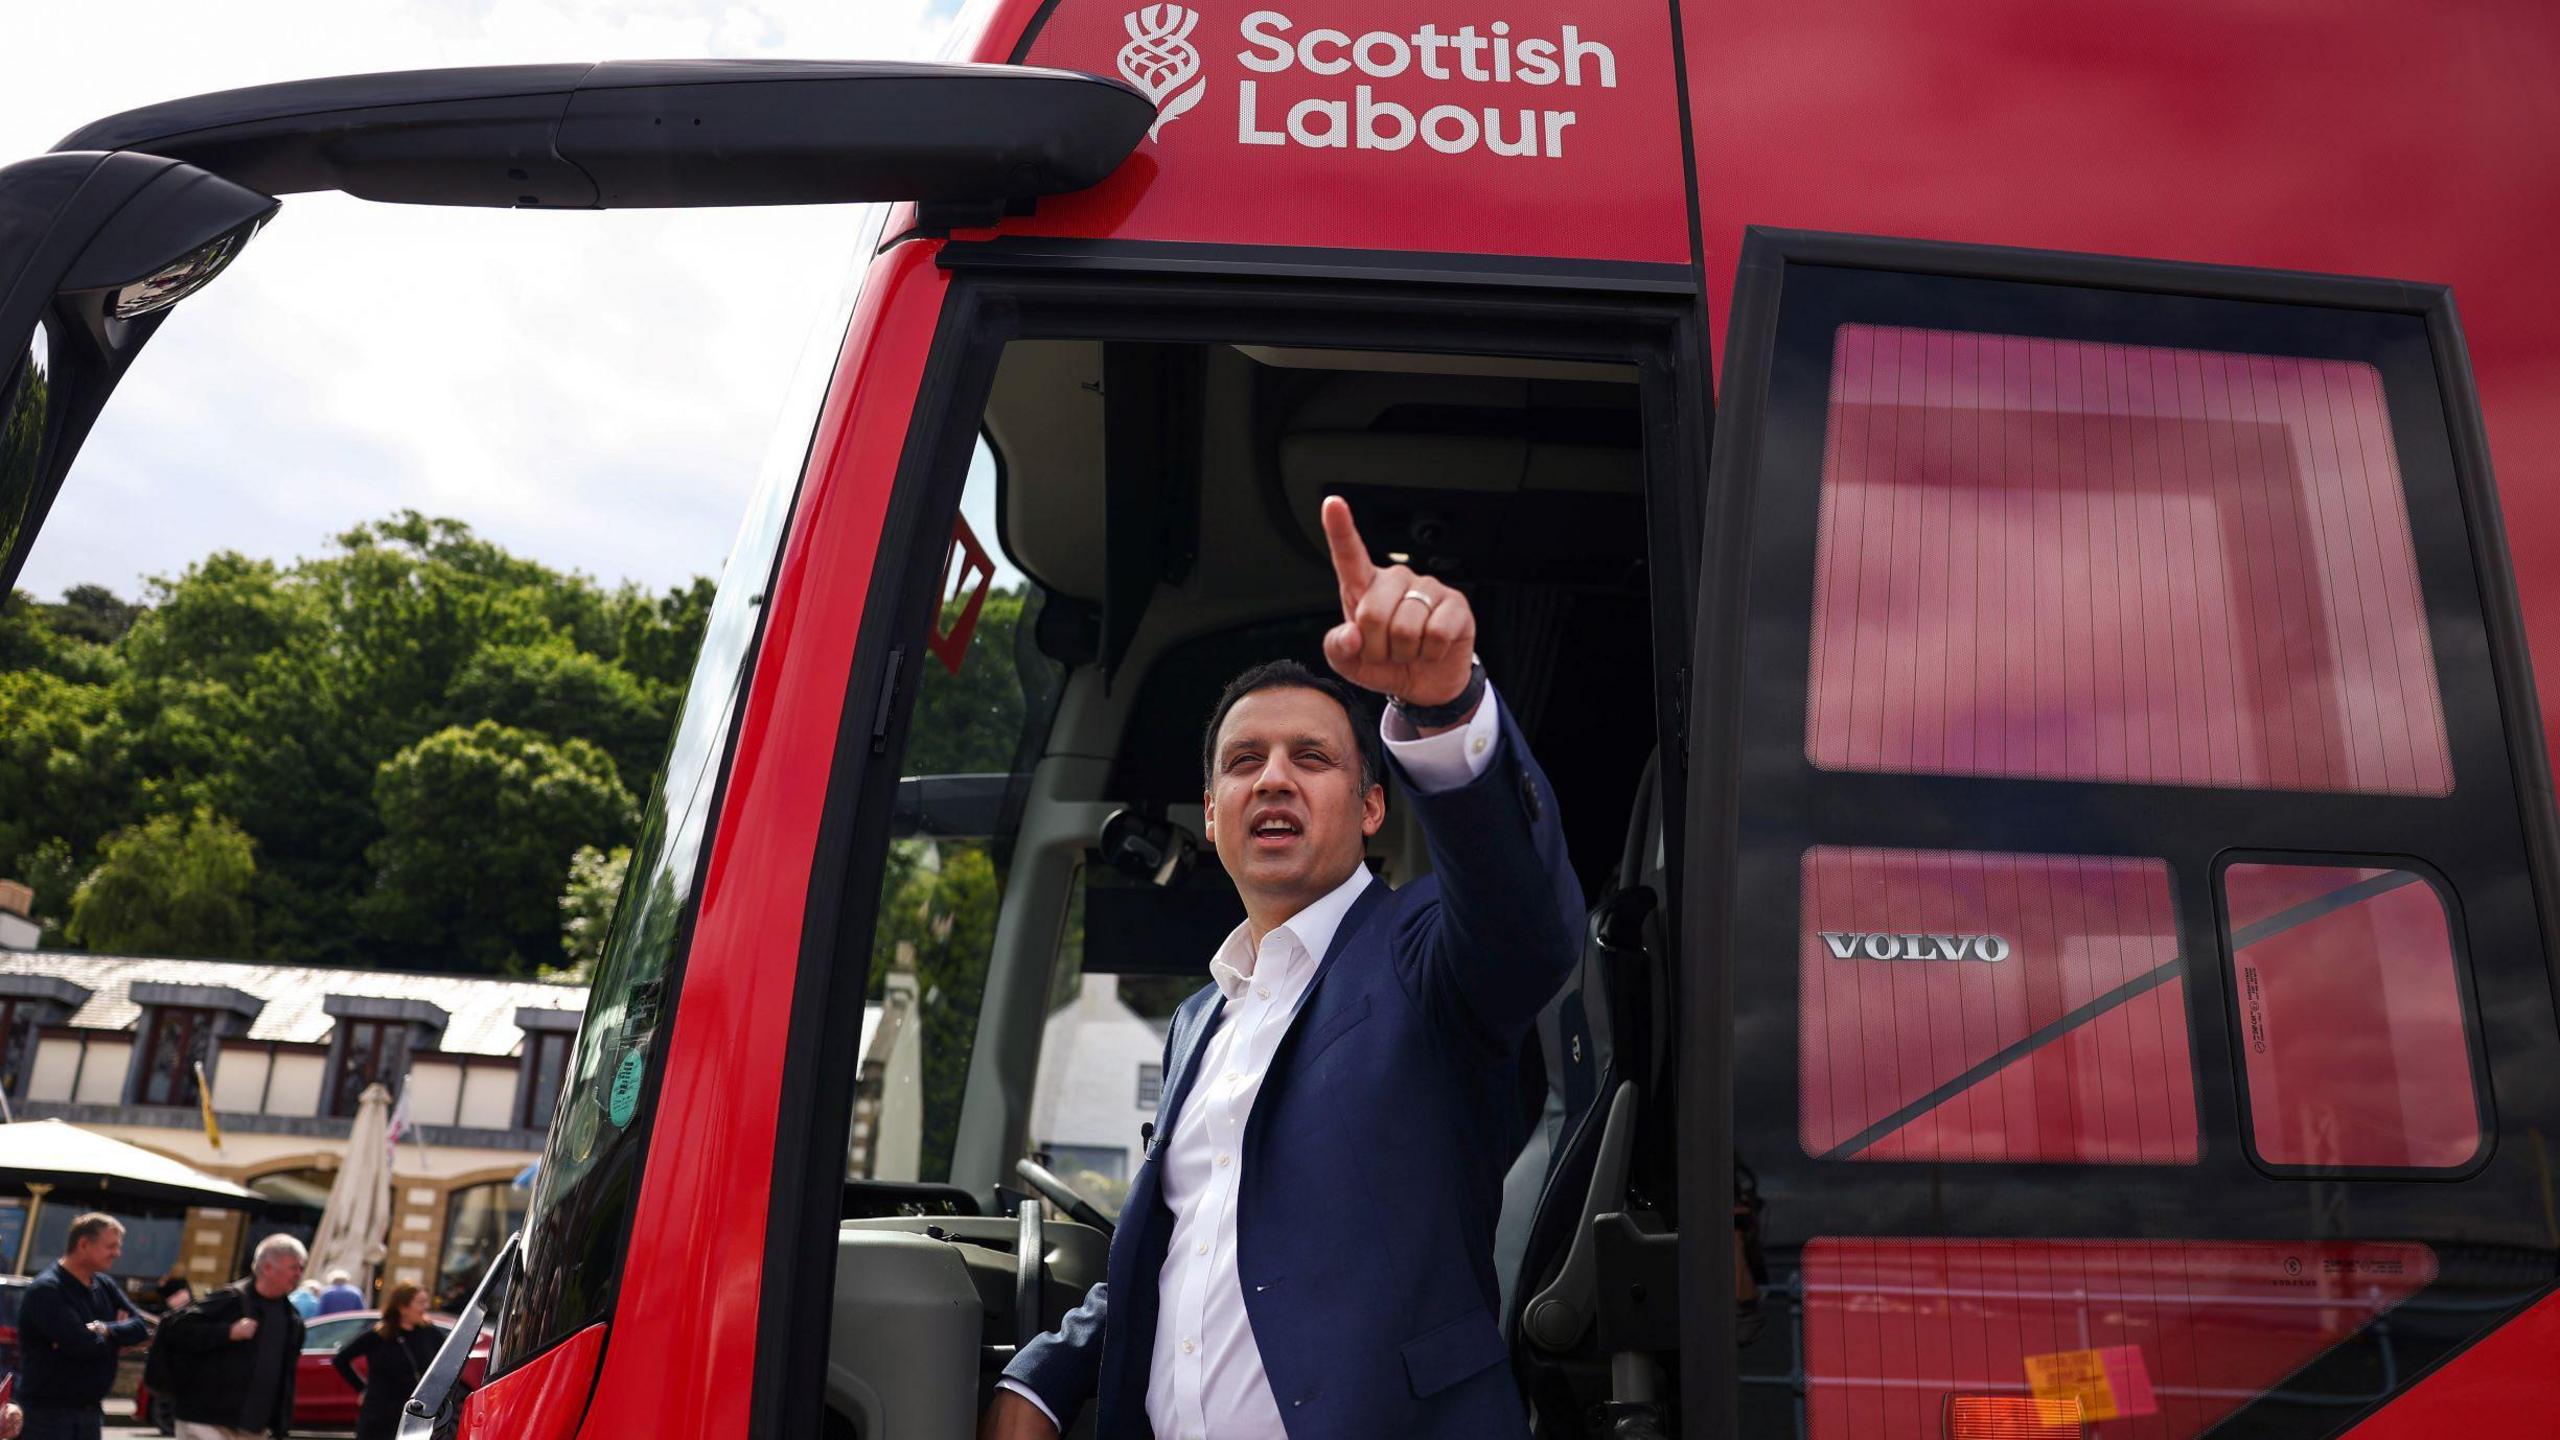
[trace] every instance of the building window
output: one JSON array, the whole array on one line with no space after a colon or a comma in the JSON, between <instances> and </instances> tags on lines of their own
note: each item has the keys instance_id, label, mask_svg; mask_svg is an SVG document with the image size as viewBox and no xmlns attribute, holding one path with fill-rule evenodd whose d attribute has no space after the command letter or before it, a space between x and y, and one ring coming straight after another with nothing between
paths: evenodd
<instances>
[{"instance_id":1,"label":"building window","mask_svg":"<svg viewBox=\"0 0 2560 1440\"><path fill-rule=\"evenodd\" d=\"M35 1050L37 1024L31 1008L22 1001L0 1002L0 1093L4 1093L14 1102L25 1097L24 1086Z\"/></svg>"},{"instance_id":2,"label":"building window","mask_svg":"<svg viewBox=\"0 0 2560 1440\"><path fill-rule=\"evenodd\" d=\"M518 1126L527 1129L546 1129L556 1106L574 1034L564 1031L527 1031L525 1035L526 1063L519 1102Z\"/></svg>"},{"instance_id":3,"label":"building window","mask_svg":"<svg viewBox=\"0 0 2560 1440\"><path fill-rule=\"evenodd\" d=\"M454 1190L447 1197L445 1234L433 1294L435 1307L452 1313L461 1310L475 1291L499 1245L524 1223L531 1186L520 1187L503 1179Z\"/></svg>"},{"instance_id":4,"label":"building window","mask_svg":"<svg viewBox=\"0 0 2560 1440\"><path fill-rule=\"evenodd\" d=\"M203 1009L156 1006L151 1012L147 1031L139 1056L141 1068L135 1101L145 1105L191 1106L198 1103L197 1067L210 1059L215 1029L215 1012Z\"/></svg>"},{"instance_id":5,"label":"building window","mask_svg":"<svg viewBox=\"0 0 2560 1440\"><path fill-rule=\"evenodd\" d=\"M400 1021L340 1019L335 1071L330 1091L329 1115L348 1119L356 1113L362 1093L369 1084L380 1083L394 1092L405 1076L408 1058L408 1024Z\"/></svg>"},{"instance_id":6,"label":"building window","mask_svg":"<svg viewBox=\"0 0 2560 1440\"><path fill-rule=\"evenodd\" d=\"M1139 1108L1152 1109L1160 1105L1163 1074L1163 1066L1158 1063L1141 1063L1138 1068L1136 1104Z\"/></svg>"}]
</instances>

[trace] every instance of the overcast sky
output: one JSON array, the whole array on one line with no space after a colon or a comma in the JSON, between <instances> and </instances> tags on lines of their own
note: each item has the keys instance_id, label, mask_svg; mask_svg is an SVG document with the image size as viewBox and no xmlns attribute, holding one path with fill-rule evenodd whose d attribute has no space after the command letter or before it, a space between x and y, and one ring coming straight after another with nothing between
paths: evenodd
<instances>
[{"instance_id":1,"label":"overcast sky","mask_svg":"<svg viewBox=\"0 0 2560 1440\"><path fill-rule=\"evenodd\" d=\"M554 565L660 589L717 569L736 528L793 362L848 272L859 212L845 207L609 213L543 213L376 205L332 195L297 195L221 279L177 308L121 386L75 467L19 582L43 599L86 581L126 594L219 548L286 559L318 552L347 525L406 507L460 519L511 549ZM90 119L178 96L300 77L437 66L717 56L930 58L958 0L661 0L581 4L571 0L114 0L87 5L0 4L0 48L13 62L0 114L0 162L38 153Z\"/></svg>"}]
</instances>

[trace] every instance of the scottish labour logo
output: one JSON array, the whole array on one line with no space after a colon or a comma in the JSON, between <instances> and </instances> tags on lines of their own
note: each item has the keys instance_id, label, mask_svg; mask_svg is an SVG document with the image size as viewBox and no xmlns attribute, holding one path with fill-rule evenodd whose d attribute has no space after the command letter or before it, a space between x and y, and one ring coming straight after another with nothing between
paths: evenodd
<instances>
[{"instance_id":1,"label":"scottish labour logo","mask_svg":"<svg viewBox=\"0 0 2560 1440\"><path fill-rule=\"evenodd\" d=\"M1131 39L1118 53L1118 73L1155 103L1159 115L1149 131L1150 140L1158 137L1163 126L1184 114L1199 102L1205 89L1201 56L1188 39L1200 18L1198 12L1176 4L1152 4L1124 15L1124 25Z\"/></svg>"}]
</instances>

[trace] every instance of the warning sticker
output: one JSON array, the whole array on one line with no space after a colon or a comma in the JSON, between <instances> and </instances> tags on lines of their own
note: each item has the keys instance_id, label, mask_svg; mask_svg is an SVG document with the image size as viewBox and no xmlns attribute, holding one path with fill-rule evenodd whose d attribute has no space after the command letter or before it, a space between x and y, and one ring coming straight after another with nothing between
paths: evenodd
<instances>
[{"instance_id":1,"label":"warning sticker","mask_svg":"<svg viewBox=\"0 0 2560 1440\"><path fill-rule=\"evenodd\" d=\"M2076 1402L2081 1419L2092 1422L2158 1413L2156 1401L2139 1346L2119 1346L2024 1356L2023 1361L2030 1391L2038 1399Z\"/></svg>"}]
</instances>

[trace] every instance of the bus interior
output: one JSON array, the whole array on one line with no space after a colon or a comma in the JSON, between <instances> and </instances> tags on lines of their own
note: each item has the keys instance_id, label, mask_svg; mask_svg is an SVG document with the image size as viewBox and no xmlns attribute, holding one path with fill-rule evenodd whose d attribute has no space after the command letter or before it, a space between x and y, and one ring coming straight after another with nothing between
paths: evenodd
<instances>
[{"instance_id":1,"label":"bus interior","mask_svg":"<svg viewBox=\"0 0 2560 1440\"><path fill-rule=\"evenodd\" d=\"M1137 1165L1165 1023L1243 911L1201 834L1200 731L1224 682L1256 662L1290 656L1321 669L1320 635L1340 618L1317 516L1324 495L1346 495L1374 552L1462 586L1479 614L1482 663L1554 783L1572 858L1596 919L1589 953L1521 1056L1521 1154L1506 1182L1496 1264L1516 1367L1541 1413L1575 1415L1610 1395L1610 1364L1596 1337L1587 1223L1593 1208L1636 1212L1667 1243L1671 1145L1634 1143L1638 1127L1667 1139L1668 990L1646 471L1637 367L1584 361L1225 344L1016 339L997 363L942 575L891 819L846 1165L827 1371L833 1434L964 1436L1014 1348L1057 1322L1103 1274L1111 1211ZM1410 884L1432 865L1419 828L1393 794L1367 861L1389 884ZM1613 1126L1605 1100L1629 1090Z\"/></svg>"}]
</instances>

